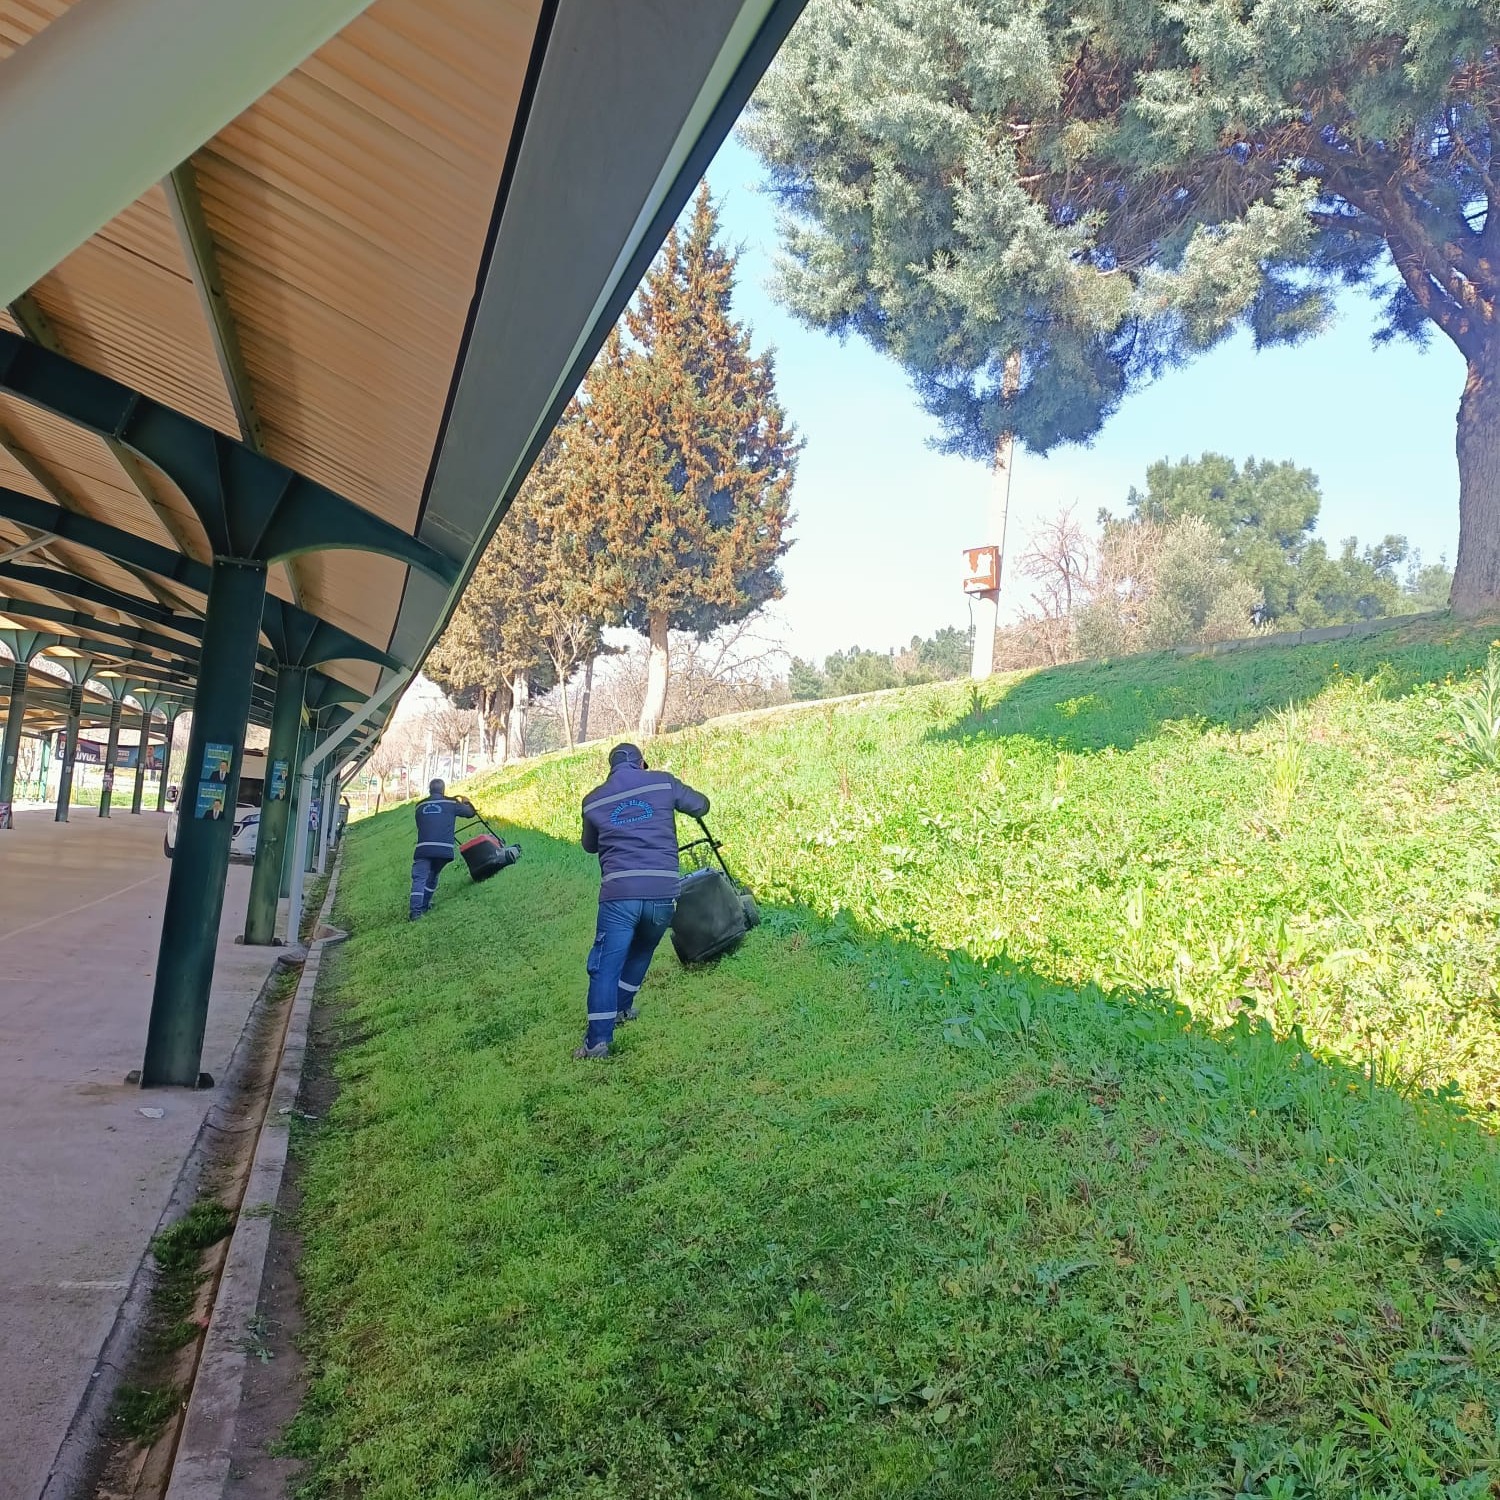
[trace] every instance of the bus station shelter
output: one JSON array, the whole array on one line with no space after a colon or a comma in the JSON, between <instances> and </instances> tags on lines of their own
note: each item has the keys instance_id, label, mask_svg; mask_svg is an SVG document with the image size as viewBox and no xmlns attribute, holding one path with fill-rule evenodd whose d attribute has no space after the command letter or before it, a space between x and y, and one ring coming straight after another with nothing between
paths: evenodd
<instances>
[{"instance_id":1,"label":"bus station shelter","mask_svg":"<svg viewBox=\"0 0 1500 1500\"><path fill-rule=\"evenodd\" d=\"M0 0L0 536L0 806L10 802L22 734L63 732L66 781L81 727L121 725L164 736L184 707L192 710L175 855L167 884L140 1081L147 1086L197 1085L229 859L232 810L248 724L268 728L270 769L305 799L370 749L404 685L421 665L558 415L801 7L798 0ZM281 884L307 828L288 797L266 803L246 910L245 943L271 942Z\"/></svg>"}]
</instances>

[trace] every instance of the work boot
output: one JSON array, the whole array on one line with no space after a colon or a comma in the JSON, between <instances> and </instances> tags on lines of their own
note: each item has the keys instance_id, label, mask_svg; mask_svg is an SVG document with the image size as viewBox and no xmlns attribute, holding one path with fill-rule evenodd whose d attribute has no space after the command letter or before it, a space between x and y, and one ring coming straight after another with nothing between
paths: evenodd
<instances>
[{"instance_id":1,"label":"work boot","mask_svg":"<svg viewBox=\"0 0 1500 1500\"><path fill-rule=\"evenodd\" d=\"M637 1007L632 1006L621 1010L617 1013L616 1024L621 1024L638 1019L639 1013Z\"/></svg>"},{"instance_id":2,"label":"work boot","mask_svg":"<svg viewBox=\"0 0 1500 1500\"><path fill-rule=\"evenodd\" d=\"M606 1042L601 1042L591 1046L584 1044L575 1049L572 1054L573 1060L602 1060L610 1057L610 1045Z\"/></svg>"}]
</instances>

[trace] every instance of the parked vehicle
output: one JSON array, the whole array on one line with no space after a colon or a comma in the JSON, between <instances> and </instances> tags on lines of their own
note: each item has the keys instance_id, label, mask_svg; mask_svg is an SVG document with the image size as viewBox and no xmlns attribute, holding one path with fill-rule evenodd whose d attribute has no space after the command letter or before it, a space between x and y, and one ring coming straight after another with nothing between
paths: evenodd
<instances>
[{"instance_id":1,"label":"parked vehicle","mask_svg":"<svg viewBox=\"0 0 1500 1500\"><path fill-rule=\"evenodd\" d=\"M231 843L231 859L253 860L257 845L261 803L263 799L267 767L265 752L246 750L243 756ZM166 793L169 812L164 839L164 853L167 858L173 857L182 802L181 789L173 784Z\"/></svg>"}]
</instances>

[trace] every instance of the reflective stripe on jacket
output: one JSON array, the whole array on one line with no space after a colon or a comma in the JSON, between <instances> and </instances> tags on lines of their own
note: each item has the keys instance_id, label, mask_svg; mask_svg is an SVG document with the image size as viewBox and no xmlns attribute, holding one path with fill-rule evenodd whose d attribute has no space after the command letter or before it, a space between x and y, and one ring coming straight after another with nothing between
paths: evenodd
<instances>
[{"instance_id":1,"label":"reflective stripe on jacket","mask_svg":"<svg viewBox=\"0 0 1500 1500\"><path fill-rule=\"evenodd\" d=\"M430 799L418 804L415 809L417 836L415 856L421 858L453 859L455 851L455 825L459 816L475 817L475 809L468 800L442 797Z\"/></svg>"},{"instance_id":2,"label":"reflective stripe on jacket","mask_svg":"<svg viewBox=\"0 0 1500 1500\"><path fill-rule=\"evenodd\" d=\"M583 801L583 849L599 856L601 871L600 900L675 898L680 880L675 812L701 817L709 811L709 799L668 773L626 763L615 769L607 781L588 794Z\"/></svg>"}]
</instances>

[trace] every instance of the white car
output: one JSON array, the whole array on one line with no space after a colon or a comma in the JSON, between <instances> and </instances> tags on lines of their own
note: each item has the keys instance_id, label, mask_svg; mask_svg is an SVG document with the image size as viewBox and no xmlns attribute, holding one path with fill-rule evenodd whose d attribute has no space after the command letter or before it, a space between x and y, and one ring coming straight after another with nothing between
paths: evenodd
<instances>
[{"instance_id":1,"label":"white car","mask_svg":"<svg viewBox=\"0 0 1500 1500\"><path fill-rule=\"evenodd\" d=\"M264 752L247 750L243 756L230 850L232 859L253 860L258 842L258 828L266 774L266 757ZM170 785L167 794L167 802L170 809L164 839L164 852L167 858L173 857L181 805L180 788Z\"/></svg>"}]
</instances>

